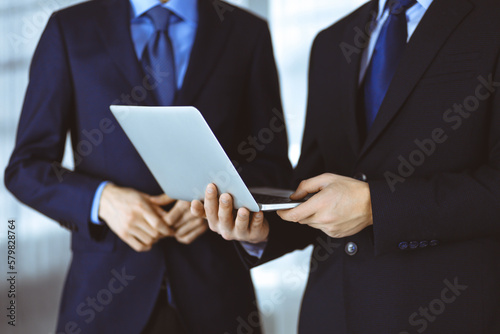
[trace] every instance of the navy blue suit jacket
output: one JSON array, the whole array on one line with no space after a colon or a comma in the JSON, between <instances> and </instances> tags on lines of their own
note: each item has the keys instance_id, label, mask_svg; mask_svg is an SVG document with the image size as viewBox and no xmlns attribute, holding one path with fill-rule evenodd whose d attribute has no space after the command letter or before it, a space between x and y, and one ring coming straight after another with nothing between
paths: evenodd
<instances>
[{"instance_id":1,"label":"navy blue suit jacket","mask_svg":"<svg viewBox=\"0 0 500 334\"><path fill-rule=\"evenodd\" d=\"M146 253L135 252L106 227L90 225L90 209L96 189L102 181L109 180L120 186L130 187L149 194L161 194L161 189L109 111L109 104L157 105L155 99L144 83L145 76L134 52L129 29L129 2L125 0L95 0L62 10L51 17L33 58L29 84L19 125L16 145L5 175L6 186L20 200L71 230L73 257L64 289L58 321L58 332L107 333L139 333L147 321L159 292L161 280L166 270L181 319L189 333L236 333L239 328L251 326L256 334L260 332L253 288L248 270L240 262L235 247L212 232L206 233L191 245L182 245L172 239L163 240ZM287 157L287 141L282 116L278 80L268 27L264 21L243 11L218 2L199 0L199 26L184 84L177 97L175 105L193 105L199 109L249 186L284 185L291 170ZM68 130L71 136L75 159L75 171L69 171L60 166ZM271 137L261 131L275 128Z\"/></svg>"},{"instance_id":2,"label":"navy blue suit jacket","mask_svg":"<svg viewBox=\"0 0 500 334\"><path fill-rule=\"evenodd\" d=\"M372 198L373 226L353 236L334 239L317 230L275 220L271 226L271 232L262 262L308 244L314 245L309 279L302 305L299 333L304 334L415 334L419 333L490 334L500 333L500 151L500 45L499 2L492 0L435 0L428 9L410 41L372 128L367 134L363 128L364 118L358 81L361 57L365 47L371 19L378 8L375 0L318 34L311 52L308 108L301 157L295 172L296 182L324 173L333 173L368 181Z\"/></svg>"}]
</instances>

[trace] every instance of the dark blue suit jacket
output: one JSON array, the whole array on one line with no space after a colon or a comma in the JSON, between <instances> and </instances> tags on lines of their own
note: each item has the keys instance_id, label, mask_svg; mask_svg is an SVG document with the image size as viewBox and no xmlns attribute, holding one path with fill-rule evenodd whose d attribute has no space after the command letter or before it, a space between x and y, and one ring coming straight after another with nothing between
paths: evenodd
<instances>
[{"instance_id":1,"label":"dark blue suit jacket","mask_svg":"<svg viewBox=\"0 0 500 334\"><path fill-rule=\"evenodd\" d=\"M23 202L55 220L72 231L72 245L73 257L64 289L58 323L58 332L107 333L139 333L146 323L158 295L162 278L166 270L181 319L189 333L236 333L240 328L252 326L255 334L260 331L254 293L249 273L241 263L233 245L210 231L188 246L182 245L171 239L162 240L147 253L136 253L107 228L90 225L90 209L96 189L101 182L106 180L150 194L161 194L161 189L109 111L109 104L157 105L153 94L145 89L143 72L134 52L129 29L129 2L125 0L95 0L57 12L51 17L33 58L29 84L19 125L16 146L5 174L6 186ZM199 26L184 84L176 99L176 105L194 105L201 111L231 159L235 161L246 183L251 186L283 185L291 170L288 162L286 131L275 124L283 123L278 81L269 31L265 22L241 10L207 0L199 0ZM68 130L75 150L75 171L69 171L60 166ZM271 141L260 132L269 128L282 130L273 132Z\"/></svg>"},{"instance_id":2,"label":"dark blue suit jacket","mask_svg":"<svg viewBox=\"0 0 500 334\"><path fill-rule=\"evenodd\" d=\"M364 113L358 81L360 65L370 21L379 8L374 0L317 35L311 52L308 107L301 157L295 172L296 182L324 173L334 173L367 181L370 187L374 225L353 236L335 239L317 230L274 220L269 240L262 262L311 243L314 245L309 279L302 305L299 333L304 334L416 334L421 333L500 334L500 139L500 2L493 0L434 0L411 38L373 126L367 134L363 128ZM353 253L352 243L358 246Z\"/></svg>"}]
</instances>

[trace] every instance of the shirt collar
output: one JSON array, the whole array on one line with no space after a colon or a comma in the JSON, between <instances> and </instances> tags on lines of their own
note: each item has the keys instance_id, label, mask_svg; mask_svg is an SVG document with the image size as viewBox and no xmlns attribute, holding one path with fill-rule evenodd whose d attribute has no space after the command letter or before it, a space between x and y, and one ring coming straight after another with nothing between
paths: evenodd
<instances>
[{"instance_id":1,"label":"shirt collar","mask_svg":"<svg viewBox=\"0 0 500 334\"><path fill-rule=\"evenodd\" d=\"M197 0L171 0L164 4L163 6L173 12L177 16L183 20L193 23L198 23L198 13ZM158 0L130 0L133 12L133 18L137 18L153 7L163 3Z\"/></svg>"},{"instance_id":2,"label":"shirt collar","mask_svg":"<svg viewBox=\"0 0 500 334\"><path fill-rule=\"evenodd\" d=\"M388 0L379 0L379 5L378 18L379 18L383 15L383 11L385 7ZM417 3L423 7L426 11L434 0L417 0Z\"/></svg>"}]
</instances>

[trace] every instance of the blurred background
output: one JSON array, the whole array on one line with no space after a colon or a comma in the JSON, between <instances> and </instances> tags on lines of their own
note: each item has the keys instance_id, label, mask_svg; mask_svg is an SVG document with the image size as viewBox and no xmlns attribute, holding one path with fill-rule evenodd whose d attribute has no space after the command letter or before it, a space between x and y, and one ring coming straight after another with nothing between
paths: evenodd
<instances>
[{"instance_id":1,"label":"blurred background","mask_svg":"<svg viewBox=\"0 0 500 334\"><path fill-rule=\"evenodd\" d=\"M30 60L40 36L50 15L54 11L83 1L67 0L1 0L0 6L0 257L0 333L45 334L54 333L59 301L66 272L71 257L70 246L70 233L52 221L16 201L4 187L3 173L14 144L17 124L27 83ZM270 25L281 83L282 94L288 129L290 146L290 159L295 165L300 154L300 146L304 122L307 88L307 73L310 48L315 35L366 1L360 0L229 0L234 4L247 9L267 19ZM295 334L300 303L306 282L311 248L291 254L253 270L253 277L266 334ZM17 297L17 320L15 328L7 325L7 223L9 219L16 219ZM67 151L64 164L72 166L72 153Z\"/></svg>"}]
</instances>

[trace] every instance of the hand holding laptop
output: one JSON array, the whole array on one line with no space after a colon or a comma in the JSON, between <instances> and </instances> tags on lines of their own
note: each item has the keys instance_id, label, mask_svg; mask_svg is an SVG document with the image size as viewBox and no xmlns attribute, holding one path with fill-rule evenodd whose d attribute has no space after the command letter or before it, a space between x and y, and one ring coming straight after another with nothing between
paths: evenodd
<instances>
[{"instance_id":1,"label":"hand holding laptop","mask_svg":"<svg viewBox=\"0 0 500 334\"><path fill-rule=\"evenodd\" d=\"M278 215L284 220L299 223L320 230L332 238L342 238L354 235L369 226L373 224L373 217L369 184L349 177L328 173L324 174L302 181L292 197L294 199L299 199L311 194L315 194L304 203L295 208L288 210L281 210L277 211Z\"/></svg>"},{"instance_id":2,"label":"hand holding laptop","mask_svg":"<svg viewBox=\"0 0 500 334\"><path fill-rule=\"evenodd\" d=\"M262 211L254 213L245 208L241 208L234 214L232 195L226 193L218 197L217 187L213 184L209 184L206 189L204 203L198 200L191 201L191 210L193 214L199 217L207 219L211 230L218 233L226 240L234 240L255 243L266 242L269 234L269 225Z\"/></svg>"},{"instance_id":3,"label":"hand holding laptop","mask_svg":"<svg viewBox=\"0 0 500 334\"><path fill-rule=\"evenodd\" d=\"M373 219L369 186L364 182L338 175L325 173L319 176L304 180L290 197L295 200L307 200L302 204L292 209L278 210L278 215L284 220L310 226L323 232L333 238L340 238L353 235L373 224ZM197 216L207 218L210 228L221 235L225 239L256 243L267 241L269 233L269 225L262 212L251 214L246 208L239 209L235 219L233 215L233 203L230 194L223 194L217 200L217 188L211 183L206 189L204 205L199 201L192 201L191 210Z\"/></svg>"}]
</instances>

